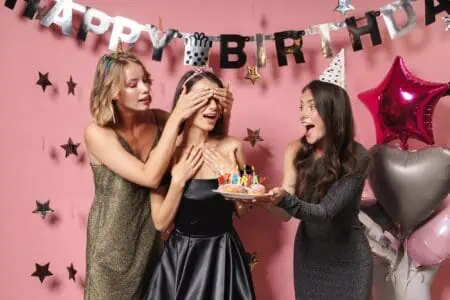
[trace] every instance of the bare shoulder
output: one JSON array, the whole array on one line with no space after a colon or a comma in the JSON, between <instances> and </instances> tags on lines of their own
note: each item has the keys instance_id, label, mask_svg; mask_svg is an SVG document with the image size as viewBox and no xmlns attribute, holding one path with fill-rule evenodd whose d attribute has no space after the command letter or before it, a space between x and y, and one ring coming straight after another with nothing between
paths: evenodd
<instances>
[{"instance_id":1,"label":"bare shoulder","mask_svg":"<svg viewBox=\"0 0 450 300\"><path fill-rule=\"evenodd\" d=\"M90 122L86 127L84 132L84 136L87 147L89 148L89 144L93 143L92 142L92 141L108 139L108 138L113 137L113 131L109 128L100 126L93 122Z\"/></svg>"},{"instance_id":2,"label":"bare shoulder","mask_svg":"<svg viewBox=\"0 0 450 300\"><path fill-rule=\"evenodd\" d=\"M291 157L295 157L298 152L301 148L301 144L300 140L297 139L292 141L287 145L285 152L285 155Z\"/></svg>"},{"instance_id":3,"label":"bare shoulder","mask_svg":"<svg viewBox=\"0 0 450 300\"><path fill-rule=\"evenodd\" d=\"M218 147L226 149L241 148L242 146L242 141L237 138L230 136L227 136L219 138L216 139Z\"/></svg>"}]
</instances>

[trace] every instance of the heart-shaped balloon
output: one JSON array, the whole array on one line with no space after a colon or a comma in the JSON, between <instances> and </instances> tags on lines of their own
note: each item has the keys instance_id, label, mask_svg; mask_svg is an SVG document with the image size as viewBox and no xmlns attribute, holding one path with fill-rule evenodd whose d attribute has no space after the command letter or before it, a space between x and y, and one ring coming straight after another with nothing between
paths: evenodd
<instances>
[{"instance_id":1,"label":"heart-shaped balloon","mask_svg":"<svg viewBox=\"0 0 450 300\"><path fill-rule=\"evenodd\" d=\"M433 147L412 151L401 150L388 145L383 144L372 147L370 151L373 160L369 173L368 179L377 200L394 222L398 224L402 233L402 238L406 238L409 233L421 222L429 216L447 196L450 190L450 150L438 147Z\"/></svg>"},{"instance_id":2,"label":"heart-shaped balloon","mask_svg":"<svg viewBox=\"0 0 450 300\"><path fill-rule=\"evenodd\" d=\"M417 265L422 266L430 266L439 264L450 256L450 201L445 202L444 200L443 206L437 209L437 214L417 229L408 237L407 244L408 254Z\"/></svg>"}]
</instances>

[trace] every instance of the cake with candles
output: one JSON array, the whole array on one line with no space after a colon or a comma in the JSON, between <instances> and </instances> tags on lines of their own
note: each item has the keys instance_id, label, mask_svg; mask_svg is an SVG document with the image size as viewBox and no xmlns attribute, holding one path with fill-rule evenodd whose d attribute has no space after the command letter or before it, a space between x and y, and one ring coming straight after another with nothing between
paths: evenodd
<instances>
[{"instance_id":1,"label":"cake with candles","mask_svg":"<svg viewBox=\"0 0 450 300\"><path fill-rule=\"evenodd\" d=\"M224 193L240 194L257 195L261 195L265 194L266 190L265 186L262 184L265 179L264 177L261 177L255 173L253 165L252 165L250 174L247 173L247 168L244 168L242 174L237 167L233 173L227 173L222 175L218 177L219 184L218 191Z\"/></svg>"}]
</instances>

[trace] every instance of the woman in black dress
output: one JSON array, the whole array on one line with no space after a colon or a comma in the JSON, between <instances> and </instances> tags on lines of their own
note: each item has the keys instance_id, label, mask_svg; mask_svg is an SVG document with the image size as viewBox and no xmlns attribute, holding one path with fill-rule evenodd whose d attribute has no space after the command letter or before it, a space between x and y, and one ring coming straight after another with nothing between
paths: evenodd
<instances>
[{"instance_id":1,"label":"woman in black dress","mask_svg":"<svg viewBox=\"0 0 450 300\"><path fill-rule=\"evenodd\" d=\"M370 299L371 292L373 261L369 245L358 219L360 201L370 161L367 150L354 140L354 129L351 105L346 91L337 85L316 80L304 87L301 100L301 120L307 131L303 137L290 143L285 152L284 173L282 188L275 188L270 191L268 197L255 199L286 221L292 216L301 220L295 239L294 254L294 280L296 299L303 300L338 300L363 300Z\"/></svg>"},{"instance_id":2,"label":"woman in black dress","mask_svg":"<svg viewBox=\"0 0 450 300\"><path fill-rule=\"evenodd\" d=\"M156 268L149 286L147 300L241 300L254 299L255 295L249 266L243 246L233 226L233 213L241 214L246 206L230 200L225 200L222 195L211 191L218 188L218 172L233 172L234 164L245 165L240 141L220 134L224 122L219 103L216 98L225 97L216 93L216 88L223 88L222 82L212 73L205 71L196 72L190 71L181 78L175 96L175 105L180 97L202 89L214 89L214 97L184 124L183 142L176 152L177 162L172 169L170 185L163 186L151 193L151 204L153 221L158 230L163 231L174 221L174 227L168 239L160 261Z\"/></svg>"}]
</instances>

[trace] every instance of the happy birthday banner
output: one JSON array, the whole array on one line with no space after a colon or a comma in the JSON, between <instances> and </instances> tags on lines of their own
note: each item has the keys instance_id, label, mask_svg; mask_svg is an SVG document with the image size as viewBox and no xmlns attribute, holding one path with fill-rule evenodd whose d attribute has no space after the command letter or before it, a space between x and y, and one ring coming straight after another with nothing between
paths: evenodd
<instances>
[{"instance_id":1,"label":"happy birthday banner","mask_svg":"<svg viewBox=\"0 0 450 300\"><path fill-rule=\"evenodd\" d=\"M184 65L203 66L208 64L209 55L213 42L220 42L220 68L241 68L246 64L247 58L244 45L249 42L256 42L256 66L263 69L266 65L266 48L265 41L270 40L274 41L279 66L288 66L287 55L293 55L297 64L306 63L302 50L304 36L313 35L319 35L321 39L321 46L324 57L329 58L333 56L331 45L330 32L347 28L354 52L363 49L361 37L369 34L373 46L382 44L377 17L382 16L391 39L407 34L416 27L416 14L411 2L417 0L398 0L382 7L377 11L369 11L361 18L350 17L341 22L333 22L315 25L309 27L303 30L291 30L276 32L272 35L266 35L258 33L251 36L244 36L237 34L222 34L218 36L209 36L202 32L186 33L173 28L163 32L160 27L150 24L141 24L131 19L120 16L111 17L99 10L81 5L71 0L56 0L52 7L47 8L40 6L40 0L26 0L26 6L22 15L30 19L39 19L41 25L49 27L53 24L60 26L63 34L67 36L72 36L73 20L73 12L81 13L83 17L78 27L76 38L81 41L85 41L89 32L98 35L104 35L112 27L112 31L109 41L108 50L116 51L120 42L131 44L137 43L142 34L148 34L153 47L152 60L161 61L164 48L174 39L184 39ZM425 22L427 26L435 22L437 15L443 12L450 14L450 0L424 0L425 8ZM339 0L339 7L341 12L344 16L346 11L354 9L350 4L351 0ZM394 12L403 10L407 17L405 23L398 25L394 17ZM5 0L5 6L11 10L15 8L17 0ZM447 30L450 26L449 16L441 18L447 23ZM357 22L366 20L366 25L358 26ZM238 58L231 61L229 55L234 55ZM286 46L286 40L291 40L293 44ZM129 29L126 34L123 29ZM230 47L231 42L236 45Z\"/></svg>"}]
</instances>

